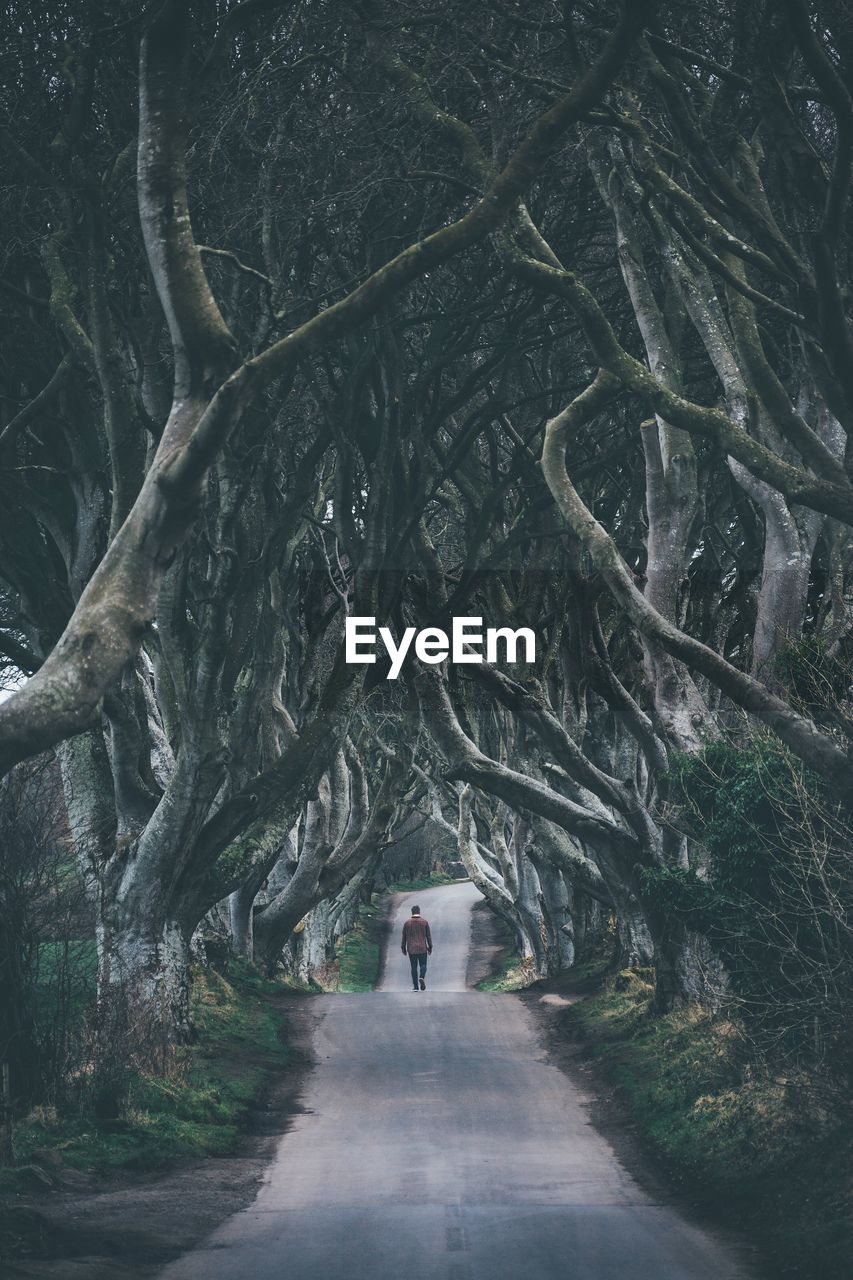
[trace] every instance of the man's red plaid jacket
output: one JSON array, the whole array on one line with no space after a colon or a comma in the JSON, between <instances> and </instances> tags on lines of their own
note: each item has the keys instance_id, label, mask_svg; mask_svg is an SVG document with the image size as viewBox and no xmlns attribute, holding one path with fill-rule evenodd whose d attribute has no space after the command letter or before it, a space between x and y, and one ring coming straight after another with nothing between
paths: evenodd
<instances>
[{"instance_id":1,"label":"man's red plaid jacket","mask_svg":"<svg viewBox=\"0 0 853 1280\"><path fill-rule=\"evenodd\" d=\"M432 952L432 940L428 921L420 916L413 916L404 923L402 934L402 951L411 955L421 955Z\"/></svg>"}]
</instances>

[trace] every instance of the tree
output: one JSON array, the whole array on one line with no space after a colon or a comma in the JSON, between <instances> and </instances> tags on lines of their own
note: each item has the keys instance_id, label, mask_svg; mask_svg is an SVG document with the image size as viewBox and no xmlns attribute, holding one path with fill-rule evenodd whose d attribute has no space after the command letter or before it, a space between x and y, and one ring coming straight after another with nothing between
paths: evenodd
<instances>
[{"instance_id":1,"label":"tree","mask_svg":"<svg viewBox=\"0 0 853 1280\"><path fill-rule=\"evenodd\" d=\"M584 923L613 914L622 962L655 968L657 1007L721 998L724 953L666 888L714 877L714 844L672 810L673 779L687 757L699 770L718 747L750 754L768 729L840 806L849 798L851 717L841 674L851 622L849 227L850 144L849 25L831 0L701 6L452 6L452 23L425 6L221 4L212 9L170 1L118 21L98 8L12 6L16 42L37 47L6 92L4 145L26 177L2 197L14 248L0 281L16 330L2 368L3 540L0 647L13 694L0 704L0 758L7 764L53 747L61 764L68 818L96 904L103 1001L129 988L171 1035L187 1033L187 964L194 931L226 902L233 946L270 970L284 960L304 973L324 959L411 813L447 838L537 974L557 971L583 949ZM460 613L536 630L540 651L529 669L500 661L445 670L407 662L400 684L344 663L340 639L347 614L372 616L399 636L407 625L446 627ZM791 671L805 636L832 696L806 696Z\"/></svg>"}]
</instances>

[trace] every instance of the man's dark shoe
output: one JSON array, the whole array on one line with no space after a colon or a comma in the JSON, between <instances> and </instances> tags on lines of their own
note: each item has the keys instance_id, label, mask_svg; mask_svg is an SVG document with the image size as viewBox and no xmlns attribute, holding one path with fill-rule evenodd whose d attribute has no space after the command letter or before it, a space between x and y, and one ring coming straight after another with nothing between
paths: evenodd
<instances>
[{"instance_id":1,"label":"man's dark shoe","mask_svg":"<svg viewBox=\"0 0 853 1280\"><path fill-rule=\"evenodd\" d=\"M421 991L424 991L426 989L426 985L425 978L421 977L419 981L419 986Z\"/></svg>"},{"instance_id":2,"label":"man's dark shoe","mask_svg":"<svg viewBox=\"0 0 853 1280\"><path fill-rule=\"evenodd\" d=\"M417 992L419 991L419 988L416 984L413 988L414 991Z\"/></svg>"}]
</instances>

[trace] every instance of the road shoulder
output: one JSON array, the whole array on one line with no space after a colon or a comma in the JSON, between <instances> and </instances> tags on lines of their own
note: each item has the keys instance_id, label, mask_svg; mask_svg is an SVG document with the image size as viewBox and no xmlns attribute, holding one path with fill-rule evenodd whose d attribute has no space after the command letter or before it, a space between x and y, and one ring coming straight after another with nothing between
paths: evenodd
<instances>
[{"instance_id":1,"label":"road shoulder","mask_svg":"<svg viewBox=\"0 0 853 1280\"><path fill-rule=\"evenodd\" d=\"M593 1127L606 1139L624 1169L632 1176L655 1204L668 1206L698 1228L716 1240L735 1256L746 1274L765 1280L776 1280L760 1250L741 1233L723 1224L718 1206L712 1208L643 1140L642 1135L617 1087L607 1077L600 1063L596 1061L571 1015L571 1008L599 989L601 978L597 974L576 976L569 972L538 982L517 994L532 1018L549 1061L559 1068L573 1085Z\"/></svg>"}]
</instances>

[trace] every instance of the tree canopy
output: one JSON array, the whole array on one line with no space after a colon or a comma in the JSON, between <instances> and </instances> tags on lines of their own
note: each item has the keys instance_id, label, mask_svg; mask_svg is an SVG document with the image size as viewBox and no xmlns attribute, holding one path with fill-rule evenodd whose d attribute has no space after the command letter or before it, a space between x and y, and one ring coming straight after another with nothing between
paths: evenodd
<instances>
[{"instance_id":1,"label":"tree canopy","mask_svg":"<svg viewBox=\"0 0 853 1280\"><path fill-rule=\"evenodd\" d=\"M226 918L231 944L267 967L307 964L332 941L392 844L416 821L447 842L538 974L566 967L612 923L626 964L654 966L658 1007L737 994L768 1023L782 1007L790 1033L839 1017L834 995L850 979L849 880L841 871L853 778L851 180L853 160L853 21L844 0L725 0L721 3L382 3L166 0L138 5L5 4L1 294L7 338L0 356L0 669L0 761L16 780L35 756L56 760L69 836L96 914L102 1006L129 992L178 1035L187 1033L186 974L193 937ZM406 658L401 675L344 661L345 618L372 617L395 636L464 616L537 634L536 662L441 665ZM747 876L720 824L730 810L750 829ZM785 991L767 994L766 975L782 953L796 956Z\"/></svg>"}]
</instances>

